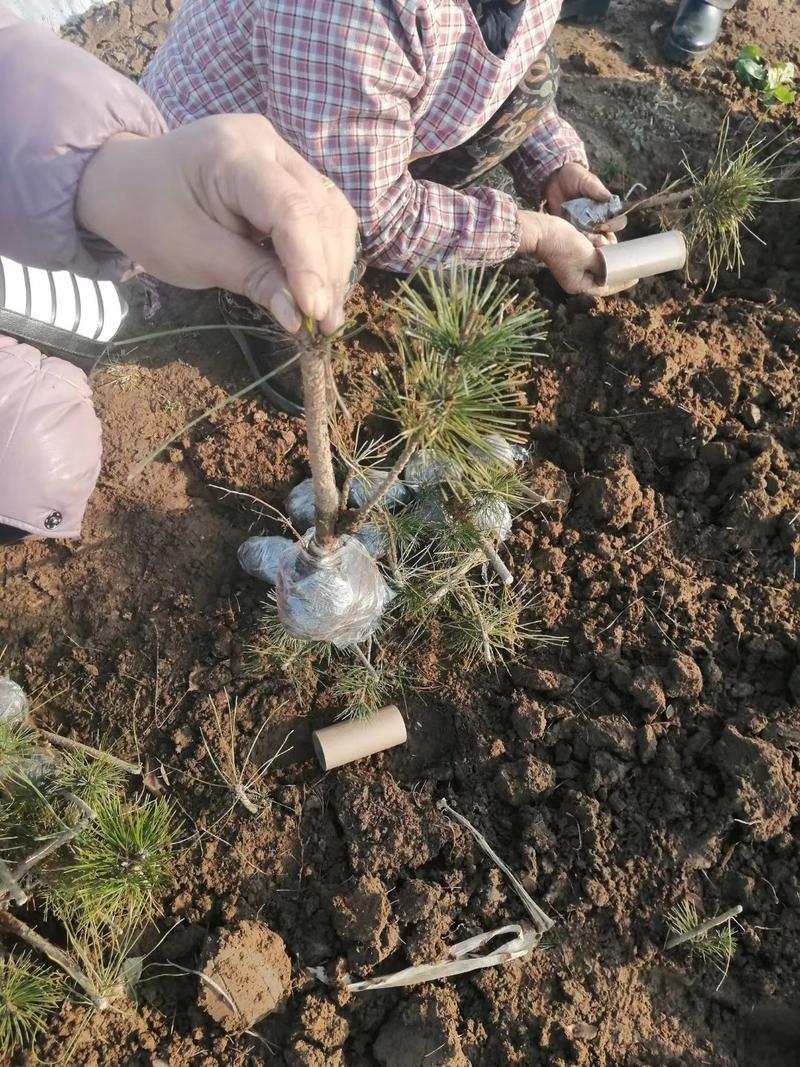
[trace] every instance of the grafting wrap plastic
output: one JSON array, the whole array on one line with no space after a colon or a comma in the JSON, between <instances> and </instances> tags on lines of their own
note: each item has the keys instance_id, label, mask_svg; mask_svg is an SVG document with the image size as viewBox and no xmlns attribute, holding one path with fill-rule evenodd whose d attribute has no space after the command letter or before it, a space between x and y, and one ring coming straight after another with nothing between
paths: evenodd
<instances>
[{"instance_id":1,"label":"grafting wrap plastic","mask_svg":"<svg viewBox=\"0 0 800 1067\"><path fill-rule=\"evenodd\" d=\"M618 196L614 195L606 202L599 202L587 197L576 198L562 203L561 208L562 216L580 230L586 232L590 232L597 226L609 221L622 211L624 204Z\"/></svg>"},{"instance_id":2,"label":"grafting wrap plastic","mask_svg":"<svg viewBox=\"0 0 800 1067\"><path fill-rule=\"evenodd\" d=\"M384 610L392 595L378 568L366 549L356 538L344 535L333 551L323 554L314 546L313 529L308 532L302 544L294 544L279 556L276 589L279 618L288 631L300 639L329 642L340 649L364 641L378 628Z\"/></svg>"},{"instance_id":3,"label":"grafting wrap plastic","mask_svg":"<svg viewBox=\"0 0 800 1067\"><path fill-rule=\"evenodd\" d=\"M24 690L16 683L4 675L0 680L0 723L13 724L23 722L29 712L29 705L28 698Z\"/></svg>"},{"instance_id":4,"label":"grafting wrap plastic","mask_svg":"<svg viewBox=\"0 0 800 1067\"><path fill-rule=\"evenodd\" d=\"M291 549L293 542L287 538L276 536L251 537L240 545L237 554L240 565L246 573L271 585L275 585L277 581L278 564L280 557L286 550Z\"/></svg>"}]
</instances>

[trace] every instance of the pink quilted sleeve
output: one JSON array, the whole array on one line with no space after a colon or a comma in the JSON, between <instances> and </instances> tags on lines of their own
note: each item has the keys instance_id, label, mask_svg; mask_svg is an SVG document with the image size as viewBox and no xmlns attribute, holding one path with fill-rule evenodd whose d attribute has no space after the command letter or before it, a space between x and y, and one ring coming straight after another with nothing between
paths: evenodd
<instances>
[{"instance_id":1,"label":"pink quilted sleeve","mask_svg":"<svg viewBox=\"0 0 800 1067\"><path fill-rule=\"evenodd\" d=\"M90 277L116 278L131 265L117 250L78 228L74 210L76 192L85 166L95 151L111 136L123 131L145 136L159 135L165 128L156 106L136 85L78 48L63 41L44 28L21 22L0 7L0 253L31 266L68 270Z\"/></svg>"}]
</instances>

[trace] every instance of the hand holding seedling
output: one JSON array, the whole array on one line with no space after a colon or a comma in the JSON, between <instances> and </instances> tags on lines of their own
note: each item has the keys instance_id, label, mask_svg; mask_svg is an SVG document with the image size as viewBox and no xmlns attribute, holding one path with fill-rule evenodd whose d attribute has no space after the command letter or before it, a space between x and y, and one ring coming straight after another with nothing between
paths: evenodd
<instances>
[{"instance_id":1,"label":"hand holding seedling","mask_svg":"<svg viewBox=\"0 0 800 1067\"><path fill-rule=\"evenodd\" d=\"M87 166L77 194L77 216L83 228L115 245L143 269L172 284L191 289L223 286L270 310L284 328L295 333L301 325L301 313L320 323L324 333L332 333L342 324L344 296L356 254L357 219L343 194L289 147L264 118L255 114L206 117L191 125L152 139L122 133L107 140ZM258 243L268 237L274 250L267 250Z\"/></svg>"}]
</instances>

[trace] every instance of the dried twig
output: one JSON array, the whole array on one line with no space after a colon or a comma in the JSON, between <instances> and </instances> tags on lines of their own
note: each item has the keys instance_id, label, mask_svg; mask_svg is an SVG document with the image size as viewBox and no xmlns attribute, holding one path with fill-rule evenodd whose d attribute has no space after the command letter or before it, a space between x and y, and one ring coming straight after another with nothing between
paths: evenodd
<instances>
[{"instance_id":1,"label":"dried twig","mask_svg":"<svg viewBox=\"0 0 800 1067\"><path fill-rule=\"evenodd\" d=\"M669 519L661 524L640 540L633 545L624 550L624 554L628 554L634 551L640 547L662 530L668 527L675 520Z\"/></svg>"},{"instance_id":2,"label":"dried twig","mask_svg":"<svg viewBox=\"0 0 800 1067\"><path fill-rule=\"evenodd\" d=\"M495 548L486 537L480 536L478 541L486 558L493 568L503 584L509 587L513 582L513 575L501 558Z\"/></svg>"},{"instance_id":3,"label":"dried twig","mask_svg":"<svg viewBox=\"0 0 800 1067\"><path fill-rule=\"evenodd\" d=\"M69 799L84 812L84 817L73 827L68 828L49 839L42 847L22 861L14 868L12 876L15 881L20 882L32 870L53 853L57 851L76 837L96 818L96 813L83 802L69 793Z\"/></svg>"},{"instance_id":4,"label":"dried twig","mask_svg":"<svg viewBox=\"0 0 800 1067\"><path fill-rule=\"evenodd\" d=\"M554 923L532 899L519 880L489 844L485 837L462 815L449 805L446 800L442 799L437 803L437 808L456 821L473 836L481 848L505 875L523 904L541 936L552 928Z\"/></svg>"},{"instance_id":5,"label":"dried twig","mask_svg":"<svg viewBox=\"0 0 800 1067\"><path fill-rule=\"evenodd\" d=\"M134 776L142 775L142 766L121 759L109 753L71 738L41 728L36 726L37 733L41 738L56 747L83 753L99 760L104 760Z\"/></svg>"}]
</instances>

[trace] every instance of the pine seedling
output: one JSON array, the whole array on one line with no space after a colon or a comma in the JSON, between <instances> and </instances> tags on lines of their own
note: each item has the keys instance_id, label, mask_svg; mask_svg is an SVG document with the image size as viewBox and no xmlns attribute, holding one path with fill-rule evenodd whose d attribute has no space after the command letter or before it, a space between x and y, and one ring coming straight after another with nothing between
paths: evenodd
<instances>
[{"instance_id":1,"label":"pine seedling","mask_svg":"<svg viewBox=\"0 0 800 1067\"><path fill-rule=\"evenodd\" d=\"M722 269L739 271L743 265L742 232L752 233L750 227L760 207L769 202L781 202L770 195L771 188L780 178L778 160L792 142L785 142L775 147L776 139L750 135L739 150L730 145L729 120L727 116L721 127L713 158L705 171L693 166L685 156L682 163L686 179L671 184L660 192L640 202L636 207L646 207L656 212L662 229L679 229L685 234L690 254L704 261L708 271L708 287L713 288Z\"/></svg>"},{"instance_id":2,"label":"pine seedling","mask_svg":"<svg viewBox=\"0 0 800 1067\"><path fill-rule=\"evenodd\" d=\"M64 866L54 902L58 911L84 918L87 923L102 922L109 924L122 918L137 922L152 916L158 907L158 897L169 888L173 880L171 866L178 830L172 810L163 798L153 798L131 803L117 794L103 801L96 809L96 819L73 841L71 862Z\"/></svg>"},{"instance_id":3,"label":"pine seedling","mask_svg":"<svg viewBox=\"0 0 800 1067\"><path fill-rule=\"evenodd\" d=\"M53 777L54 784L60 790L77 797L90 807L94 808L100 805L112 795L120 791L125 781L125 773L121 768L106 760L93 758L85 753L76 751L68 751L63 753L55 766Z\"/></svg>"},{"instance_id":4,"label":"pine seedling","mask_svg":"<svg viewBox=\"0 0 800 1067\"><path fill-rule=\"evenodd\" d=\"M0 958L0 1056L7 1061L18 1050L30 1046L38 1035L46 1026L49 1015L58 1009L63 999L63 988L59 977L50 969L36 963L29 953Z\"/></svg>"},{"instance_id":5,"label":"pine seedling","mask_svg":"<svg viewBox=\"0 0 800 1067\"><path fill-rule=\"evenodd\" d=\"M341 529L355 532L382 502L416 452L422 449L435 450L438 459L462 477L472 475L491 436L520 441L519 398L528 378L530 361L536 354L534 346L543 336L545 314L530 300L517 300L513 285L503 280L499 274L458 263L428 271L401 285L396 310L400 324L392 336L393 358L378 361L379 412L390 417L399 427L402 446L386 478L361 508L343 517Z\"/></svg>"},{"instance_id":6,"label":"pine seedling","mask_svg":"<svg viewBox=\"0 0 800 1067\"><path fill-rule=\"evenodd\" d=\"M269 805L269 794L266 778L272 766L278 758L290 750L287 746L289 734L274 754L260 764L253 762L253 754L269 721L265 719L241 759L238 754L239 742L237 721L238 700L231 705L230 698L226 695L228 725L226 730L221 711L214 702L210 700L216 723L218 736L222 744L222 751L216 756L206 735L200 730L207 755L224 784L233 793L234 803L240 803L250 814L257 814Z\"/></svg>"},{"instance_id":7,"label":"pine seedling","mask_svg":"<svg viewBox=\"0 0 800 1067\"><path fill-rule=\"evenodd\" d=\"M714 929L699 932L685 941L691 953L706 963L710 963L726 974L736 948L736 938L729 918L724 924ZM690 901L684 901L671 909L665 917L668 928L675 937L682 937L693 932L700 924L696 908Z\"/></svg>"},{"instance_id":8,"label":"pine seedling","mask_svg":"<svg viewBox=\"0 0 800 1067\"><path fill-rule=\"evenodd\" d=\"M498 272L485 267L471 268L460 261L450 265L442 265L401 283L396 309L401 321L401 333L440 353L482 364L489 364L498 359L502 361L530 361L534 353L532 345L545 339L546 314L530 300L519 300L513 283L503 279Z\"/></svg>"}]
</instances>

